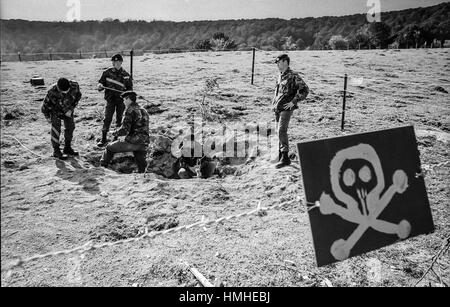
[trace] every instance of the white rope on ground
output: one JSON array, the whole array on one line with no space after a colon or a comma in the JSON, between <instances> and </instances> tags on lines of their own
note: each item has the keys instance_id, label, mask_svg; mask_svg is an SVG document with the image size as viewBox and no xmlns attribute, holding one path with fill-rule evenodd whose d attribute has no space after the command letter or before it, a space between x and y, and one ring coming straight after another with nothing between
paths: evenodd
<instances>
[{"instance_id":1,"label":"white rope on ground","mask_svg":"<svg viewBox=\"0 0 450 307\"><path fill-rule=\"evenodd\" d=\"M2 268L2 271L8 271L7 275L10 276L13 270L33 261L56 256L64 255L77 254L81 255L89 251L122 245L129 243L134 243L149 239L153 239L159 236L163 236L168 234L186 231L195 228L203 228L216 224L220 224L224 222L245 217L252 215L256 215L276 209L280 209L286 206L296 202L302 203L298 196L296 200L280 203L280 204L267 207L262 207L259 201L257 208L247 212L223 217L212 220L205 219L203 216L201 221L187 225L166 230L147 233L137 237L111 242L96 244L90 241L83 245L70 249L62 250L43 254L39 254L25 258L19 258L12 262L6 268Z\"/></svg>"},{"instance_id":2,"label":"white rope on ground","mask_svg":"<svg viewBox=\"0 0 450 307\"><path fill-rule=\"evenodd\" d=\"M47 157L40 155L34 152L24 145L16 138L14 136L6 135L2 135L2 138L5 137L14 139L16 142L26 150L32 154L38 157L43 159L47 158Z\"/></svg>"},{"instance_id":3,"label":"white rope on ground","mask_svg":"<svg viewBox=\"0 0 450 307\"><path fill-rule=\"evenodd\" d=\"M32 154L42 159L57 159L51 156L43 156L38 154L34 152L24 145L16 138L12 136L8 135L2 135L2 138L5 137L14 139L19 145ZM80 165L81 169L82 169L86 170L91 169L84 166Z\"/></svg>"}]
</instances>

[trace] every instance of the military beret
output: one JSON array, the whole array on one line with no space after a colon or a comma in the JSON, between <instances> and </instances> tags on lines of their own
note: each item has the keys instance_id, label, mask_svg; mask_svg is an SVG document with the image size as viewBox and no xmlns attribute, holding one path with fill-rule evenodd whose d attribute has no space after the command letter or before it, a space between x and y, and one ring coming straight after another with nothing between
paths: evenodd
<instances>
[{"instance_id":1,"label":"military beret","mask_svg":"<svg viewBox=\"0 0 450 307\"><path fill-rule=\"evenodd\" d=\"M280 61L284 61L288 60L286 61L290 62L290 59L288 55L286 54L281 54L283 55L279 55L275 60L275 63L278 63Z\"/></svg>"},{"instance_id":2,"label":"military beret","mask_svg":"<svg viewBox=\"0 0 450 307\"><path fill-rule=\"evenodd\" d=\"M70 88L70 83L68 79L64 78L60 78L57 82L58 89L64 92L69 90Z\"/></svg>"},{"instance_id":3,"label":"military beret","mask_svg":"<svg viewBox=\"0 0 450 307\"><path fill-rule=\"evenodd\" d=\"M112 56L111 61L119 61L123 62L123 58L121 54L114 54L116 55Z\"/></svg>"},{"instance_id":4,"label":"military beret","mask_svg":"<svg viewBox=\"0 0 450 307\"><path fill-rule=\"evenodd\" d=\"M121 98L123 99L130 96L133 101L135 101L137 96L136 92L132 91L127 91L121 94Z\"/></svg>"}]
</instances>

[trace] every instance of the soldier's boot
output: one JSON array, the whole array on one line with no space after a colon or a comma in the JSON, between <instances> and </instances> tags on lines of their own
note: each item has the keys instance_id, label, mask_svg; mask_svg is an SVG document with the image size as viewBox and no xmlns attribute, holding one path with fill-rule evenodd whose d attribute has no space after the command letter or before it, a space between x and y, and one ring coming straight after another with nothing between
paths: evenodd
<instances>
[{"instance_id":1,"label":"soldier's boot","mask_svg":"<svg viewBox=\"0 0 450 307\"><path fill-rule=\"evenodd\" d=\"M290 159L288 153L289 152L282 152L282 156L280 162L274 167L277 169L284 168L282 167L289 166L291 163Z\"/></svg>"},{"instance_id":2,"label":"soldier's boot","mask_svg":"<svg viewBox=\"0 0 450 307\"><path fill-rule=\"evenodd\" d=\"M79 152L74 151L72 147L71 148L71 143L66 143L63 151L64 154L74 156L79 156Z\"/></svg>"},{"instance_id":3,"label":"soldier's boot","mask_svg":"<svg viewBox=\"0 0 450 307\"><path fill-rule=\"evenodd\" d=\"M107 142L107 132L102 132L102 137L101 141L97 144L98 147L102 147L106 146Z\"/></svg>"},{"instance_id":4,"label":"soldier's boot","mask_svg":"<svg viewBox=\"0 0 450 307\"><path fill-rule=\"evenodd\" d=\"M107 149L105 149L105 152L104 152L100 161L100 165L103 167L108 167L108 166L114 155L115 154Z\"/></svg>"},{"instance_id":5,"label":"soldier's boot","mask_svg":"<svg viewBox=\"0 0 450 307\"><path fill-rule=\"evenodd\" d=\"M61 160L67 160L68 157L62 153L59 147L55 147L53 153L53 157Z\"/></svg>"},{"instance_id":6,"label":"soldier's boot","mask_svg":"<svg viewBox=\"0 0 450 307\"><path fill-rule=\"evenodd\" d=\"M147 152L145 151L135 151L137 152L133 152L136 164L137 164L138 169L138 173L145 173L146 171L147 166L146 157Z\"/></svg>"}]
</instances>

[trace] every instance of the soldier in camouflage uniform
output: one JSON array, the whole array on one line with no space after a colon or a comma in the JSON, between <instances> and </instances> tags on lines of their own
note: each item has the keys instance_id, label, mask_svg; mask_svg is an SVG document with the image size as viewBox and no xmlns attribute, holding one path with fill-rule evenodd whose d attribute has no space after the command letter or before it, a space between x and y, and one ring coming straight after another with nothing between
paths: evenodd
<instances>
[{"instance_id":1,"label":"soldier in camouflage uniform","mask_svg":"<svg viewBox=\"0 0 450 307\"><path fill-rule=\"evenodd\" d=\"M66 78L60 78L57 83L50 88L45 98L41 109L48 122L51 123L51 142L54 150L53 155L55 157L63 160L67 159L67 155L78 155L78 153L73 150L71 144L73 137L73 132L75 128L74 117L74 110L82 96L77 82L67 80ZM63 153L60 152L60 146L61 120L63 121L65 130L64 132L65 144Z\"/></svg>"},{"instance_id":2,"label":"soldier in camouflage uniform","mask_svg":"<svg viewBox=\"0 0 450 307\"><path fill-rule=\"evenodd\" d=\"M124 101L126 108L122 126L112 134L115 136L126 136L124 141L116 141L107 145L104 153L101 159L101 165L107 168L115 153L126 152L133 152L139 173L145 172L147 164L146 161L147 146L149 145L149 116L147 112L144 108L140 107L136 100L137 94L132 91L127 91L120 96L124 99Z\"/></svg>"},{"instance_id":3,"label":"soldier in camouflage uniform","mask_svg":"<svg viewBox=\"0 0 450 307\"><path fill-rule=\"evenodd\" d=\"M272 102L278 128L280 161L276 166L276 168L281 168L290 165L289 150L289 143L288 132L289 122L294 110L298 108L298 103L303 100L305 100L309 93L309 88L299 75L299 74L290 69L290 58L286 53L277 57L275 61L279 69L280 73L276 86L274 97Z\"/></svg>"},{"instance_id":4,"label":"soldier in camouflage uniform","mask_svg":"<svg viewBox=\"0 0 450 307\"><path fill-rule=\"evenodd\" d=\"M102 138L98 146L101 147L105 146L107 142L107 134L110 128L114 112L116 112L116 128L121 126L123 114L125 107L123 100L120 95L126 91L131 91L133 86L130 74L122 68L123 58L120 54L116 54L111 59L114 66L104 71L99 81L98 88L99 92L105 89L105 99L107 102L105 112L104 122L102 130Z\"/></svg>"}]
</instances>

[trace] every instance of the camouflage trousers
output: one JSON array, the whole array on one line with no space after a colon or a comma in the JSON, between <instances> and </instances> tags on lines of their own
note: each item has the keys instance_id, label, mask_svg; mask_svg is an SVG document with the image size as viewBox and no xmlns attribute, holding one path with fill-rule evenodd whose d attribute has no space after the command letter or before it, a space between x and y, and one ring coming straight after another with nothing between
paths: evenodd
<instances>
[{"instance_id":1,"label":"camouflage trousers","mask_svg":"<svg viewBox=\"0 0 450 307\"><path fill-rule=\"evenodd\" d=\"M293 113L293 111L280 111L282 112L277 112L275 113L278 129L279 147L279 151L282 152L289 152L289 144L288 129L290 120Z\"/></svg>"},{"instance_id":2,"label":"camouflage trousers","mask_svg":"<svg viewBox=\"0 0 450 307\"><path fill-rule=\"evenodd\" d=\"M114 113L116 113L116 127L120 127L122 123L123 114L125 109L125 105L122 98L118 97L111 97L107 99L107 104L106 104L104 121L102 131L103 133L107 133L109 131L112 121Z\"/></svg>"},{"instance_id":3,"label":"camouflage trousers","mask_svg":"<svg viewBox=\"0 0 450 307\"><path fill-rule=\"evenodd\" d=\"M109 144L106 148L100 161L105 164L109 164L113 158L115 153L129 152L133 152L134 157L140 173L144 173L147 166L146 158L147 150L147 146L140 144L134 144L126 142L120 141L116 141Z\"/></svg>"},{"instance_id":4,"label":"camouflage trousers","mask_svg":"<svg viewBox=\"0 0 450 307\"><path fill-rule=\"evenodd\" d=\"M64 119L61 119L55 116L52 116L51 121L51 141L53 148L59 148L60 146L60 140L61 128L62 124L61 121L65 122L64 123L64 135L65 143L66 145L70 145L72 141L73 137L73 133L75 129L75 124L73 116L69 117L65 117Z\"/></svg>"}]
</instances>

